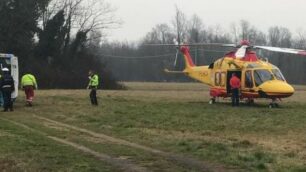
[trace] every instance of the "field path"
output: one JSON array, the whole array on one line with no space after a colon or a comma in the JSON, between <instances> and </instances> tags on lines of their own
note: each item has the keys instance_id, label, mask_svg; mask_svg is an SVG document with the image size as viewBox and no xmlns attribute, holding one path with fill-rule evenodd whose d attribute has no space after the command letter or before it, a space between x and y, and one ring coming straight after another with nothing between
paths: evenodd
<instances>
[{"instance_id":1,"label":"field path","mask_svg":"<svg viewBox=\"0 0 306 172\"><path fill-rule=\"evenodd\" d=\"M68 145L83 152L94 156L102 161L106 162L115 166L121 168L121 170L129 172L148 172L148 170L143 167L140 167L136 165L130 163L125 160L114 158L108 155L97 152L94 151L84 146L76 144L77 143L70 142L66 140L51 136L48 136L48 138L66 145Z\"/></svg>"},{"instance_id":2,"label":"field path","mask_svg":"<svg viewBox=\"0 0 306 172\"><path fill-rule=\"evenodd\" d=\"M15 125L26 129L40 134L45 136L52 140L53 140L64 145L67 145L76 149L84 153L91 155L100 160L104 162L106 162L123 171L132 172L149 172L151 171L143 167L141 167L132 163L128 160L126 160L115 158L105 154L94 151L86 147L69 141L57 137L51 136L47 136L49 135L45 133L34 129L24 124L8 119L1 118Z\"/></svg>"},{"instance_id":3,"label":"field path","mask_svg":"<svg viewBox=\"0 0 306 172\"><path fill-rule=\"evenodd\" d=\"M191 170L210 172L236 171L238 171L238 169L232 169L226 168L221 165L211 164L213 163L202 161L181 155L166 152L135 143L131 142L121 139L113 137L100 133L98 133L82 128L67 124L47 118L41 116L33 115L32 115L34 118L45 121L51 123L60 127L64 127L70 129L90 135L96 138L102 139L120 145L128 146L134 148L143 150L165 158L172 162L173 162ZM74 147L76 145L71 145L69 142L64 143Z\"/></svg>"}]
</instances>

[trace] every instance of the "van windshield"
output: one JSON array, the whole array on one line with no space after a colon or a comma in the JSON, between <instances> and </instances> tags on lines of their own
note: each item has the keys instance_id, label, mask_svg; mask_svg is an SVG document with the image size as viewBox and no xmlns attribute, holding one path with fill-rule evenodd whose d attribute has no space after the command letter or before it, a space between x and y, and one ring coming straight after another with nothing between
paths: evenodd
<instances>
[{"instance_id":1,"label":"van windshield","mask_svg":"<svg viewBox=\"0 0 306 172\"><path fill-rule=\"evenodd\" d=\"M1 69L5 67L10 68L11 64L11 60L8 58L0 58L0 65Z\"/></svg>"},{"instance_id":2,"label":"van windshield","mask_svg":"<svg viewBox=\"0 0 306 172\"><path fill-rule=\"evenodd\" d=\"M273 74L268 70L260 69L262 70L254 70L254 78L256 86L258 86L267 81L275 79L273 78Z\"/></svg>"}]
</instances>

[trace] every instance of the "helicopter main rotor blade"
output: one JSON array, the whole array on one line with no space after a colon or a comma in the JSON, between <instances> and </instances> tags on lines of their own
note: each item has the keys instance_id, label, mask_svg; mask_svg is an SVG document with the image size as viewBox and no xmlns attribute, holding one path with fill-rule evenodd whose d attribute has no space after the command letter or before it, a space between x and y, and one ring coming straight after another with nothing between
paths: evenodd
<instances>
[{"instance_id":1,"label":"helicopter main rotor blade","mask_svg":"<svg viewBox=\"0 0 306 172\"><path fill-rule=\"evenodd\" d=\"M184 44L182 45L193 46L211 46L226 47L237 47L237 45L235 44L231 44L217 43L192 43L190 44Z\"/></svg>"},{"instance_id":2,"label":"helicopter main rotor blade","mask_svg":"<svg viewBox=\"0 0 306 172\"><path fill-rule=\"evenodd\" d=\"M195 46L209 46L224 47L235 47L236 49L237 45L235 44L231 44L217 43L195 43L190 45Z\"/></svg>"},{"instance_id":3,"label":"helicopter main rotor blade","mask_svg":"<svg viewBox=\"0 0 306 172\"><path fill-rule=\"evenodd\" d=\"M254 48L267 50L269 51L280 52L285 53L296 54L306 56L306 50L295 49L287 48L274 47L264 46L254 46Z\"/></svg>"},{"instance_id":4,"label":"helicopter main rotor blade","mask_svg":"<svg viewBox=\"0 0 306 172\"><path fill-rule=\"evenodd\" d=\"M174 44L147 44L145 45L152 46L211 46L226 47L236 47L238 46L234 44L230 44L216 43L195 43L187 44L183 43L185 44L180 44L180 45L176 43Z\"/></svg>"}]
</instances>

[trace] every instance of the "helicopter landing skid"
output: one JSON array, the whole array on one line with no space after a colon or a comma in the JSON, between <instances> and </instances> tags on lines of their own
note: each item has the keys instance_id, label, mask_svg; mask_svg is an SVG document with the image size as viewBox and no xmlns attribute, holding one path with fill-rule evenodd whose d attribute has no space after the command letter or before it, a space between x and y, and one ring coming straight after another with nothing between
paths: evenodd
<instances>
[{"instance_id":1,"label":"helicopter landing skid","mask_svg":"<svg viewBox=\"0 0 306 172\"><path fill-rule=\"evenodd\" d=\"M272 101L269 105L269 108L279 108L279 104L277 103L277 99L272 99Z\"/></svg>"},{"instance_id":2,"label":"helicopter landing skid","mask_svg":"<svg viewBox=\"0 0 306 172\"><path fill-rule=\"evenodd\" d=\"M214 97L209 100L209 104L215 104L216 102L216 98Z\"/></svg>"},{"instance_id":3,"label":"helicopter landing skid","mask_svg":"<svg viewBox=\"0 0 306 172\"><path fill-rule=\"evenodd\" d=\"M245 101L246 104L249 105L249 106L254 104L255 102L253 98L247 98Z\"/></svg>"}]
</instances>

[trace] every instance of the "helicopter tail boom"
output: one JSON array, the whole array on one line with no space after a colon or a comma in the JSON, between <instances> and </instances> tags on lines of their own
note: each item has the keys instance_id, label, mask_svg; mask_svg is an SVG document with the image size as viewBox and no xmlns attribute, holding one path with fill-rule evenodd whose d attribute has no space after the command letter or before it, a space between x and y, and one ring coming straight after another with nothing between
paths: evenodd
<instances>
[{"instance_id":1,"label":"helicopter tail boom","mask_svg":"<svg viewBox=\"0 0 306 172\"><path fill-rule=\"evenodd\" d=\"M174 71L166 69L164 69L164 72L168 73L179 74L183 74L187 72L181 71Z\"/></svg>"},{"instance_id":2,"label":"helicopter tail boom","mask_svg":"<svg viewBox=\"0 0 306 172\"><path fill-rule=\"evenodd\" d=\"M195 67L195 65L193 61L189 52L189 48L186 46L182 46L180 49L184 56L185 64L185 68L188 68Z\"/></svg>"},{"instance_id":3,"label":"helicopter tail boom","mask_svg":"<svg viewBox=\"0 0 306 172\"><path fill-rule=\"evenodd\" d=\"M181 46L180 49L184 56L185 64L185 69L181 72L183 73L194 79L199 81L208 85L212 85L210 83L210 75L211 69L210 71L209 66L196 66L193 61L191 57L190 52L188 46Z\"/></svg>"}]
</instances>

